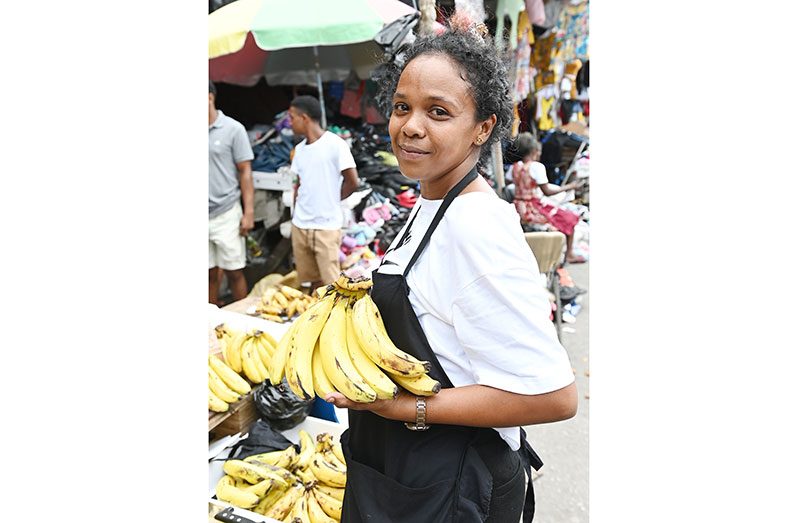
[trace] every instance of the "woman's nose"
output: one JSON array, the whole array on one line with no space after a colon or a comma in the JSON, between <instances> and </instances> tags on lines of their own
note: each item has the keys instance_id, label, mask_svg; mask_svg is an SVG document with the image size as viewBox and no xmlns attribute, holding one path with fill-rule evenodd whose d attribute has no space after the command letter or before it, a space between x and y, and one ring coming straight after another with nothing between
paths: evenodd
<instances>
[{"instance_id":1,"label":"woman's nose","mask_svg":"<svg viewBox=\"0 0 798 523\"><path fill-rule=\"evenodd\" d=\"M409 137L421 137L424 133L424 129L422 115L414 111L409 114L402 127L402 133Z\"/></svg>"}]
</instances>

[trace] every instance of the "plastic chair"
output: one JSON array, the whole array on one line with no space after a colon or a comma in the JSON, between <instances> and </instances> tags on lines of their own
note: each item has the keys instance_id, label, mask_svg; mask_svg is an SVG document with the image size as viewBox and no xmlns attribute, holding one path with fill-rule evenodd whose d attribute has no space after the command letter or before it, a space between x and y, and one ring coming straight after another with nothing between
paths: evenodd
<instances>
[{"instance_id":1,"label":"plastic chair","mask_svg":"<svg viewBox=\"0 0 798 523\"><path fill-rule=\"evenodd\" d=\"M536 259L540 273L546 275L548 289L554 296L555 309L554 314L554 321L558 338L561 338L562 322L562 307L560 293L559 277L557 271L563 256L563 250L565 243L565 235L557 231L549 231L545 232L528 232L523 234Z\"/></svg>"}]
</instances>

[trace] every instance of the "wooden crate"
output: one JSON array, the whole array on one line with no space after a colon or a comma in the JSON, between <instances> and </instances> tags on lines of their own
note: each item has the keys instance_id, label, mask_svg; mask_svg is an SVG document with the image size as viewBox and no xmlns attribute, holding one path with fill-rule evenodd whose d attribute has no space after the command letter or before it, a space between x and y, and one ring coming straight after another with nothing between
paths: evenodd
<instances>
[{"instance_id":1,"label":"wooden crate","mask_svg":"<svg viewBox=\"0 0 798 523\"><path fill-rule=\"evenodd\" d=\"M252 397L252 391L237 402L231 405L227 412L219 413L209 412L209 433L212 435L213 439L228 435L236 434L243 431L247 431L251 424L260 417Z\"/></svg>"}]
</instances>

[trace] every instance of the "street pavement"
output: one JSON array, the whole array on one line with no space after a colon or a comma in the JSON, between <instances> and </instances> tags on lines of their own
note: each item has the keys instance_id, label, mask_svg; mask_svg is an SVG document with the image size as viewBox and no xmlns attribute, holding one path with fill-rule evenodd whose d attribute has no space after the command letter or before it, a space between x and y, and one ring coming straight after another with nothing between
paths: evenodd
<instances>
[{"instance_id":1,"label":"street pavement","mask_svg":"<svg viewBox=\"0 0 798 523\"><path fill-rule=\"evenodd\" d=\"M588 291L580 296L581 309L577 315L575 323L563 325L562 342L568 353L575 373L579 401L577 414L574 418L562 422L525 427L527 438L545 464L533 477L536 502L535 523L587 523L589 519L589 445L589 263L567 265L566 269L577 287Z\"/></svg>"}]
</instances>

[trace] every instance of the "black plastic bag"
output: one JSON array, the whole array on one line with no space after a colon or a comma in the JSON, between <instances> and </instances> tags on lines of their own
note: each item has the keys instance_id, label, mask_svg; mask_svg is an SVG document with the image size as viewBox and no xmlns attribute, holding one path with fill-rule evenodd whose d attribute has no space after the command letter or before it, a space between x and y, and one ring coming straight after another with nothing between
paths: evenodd
<instances>
[{"instance_id":1,"label":"black plastic bag","mask_svg":"<svg viewBox=\"0 0 798 523\"><path fill-rule=\"evenodd\" d=\"M253 400L258 411L270 424L275 430L288 430L302 422L309 414L312 408L313 400L304 400L293 393L285 380L279 385L274 387L267 379L253 392Z\"/></svg>"},{"instance_id":2,"label":"black plastic bag","mask_svg":"<svg viewBox=\"0 0 798 523\"><path fill-rule=\"evenodd\" d=\"M271 426L267 420L259 419L254 422L249 429L247 438L238 442L232 447L227 460L234 459L242 460L247 457L257 454L281 450L285 449L294 444Z\"/></svg>"}]
</instances>

